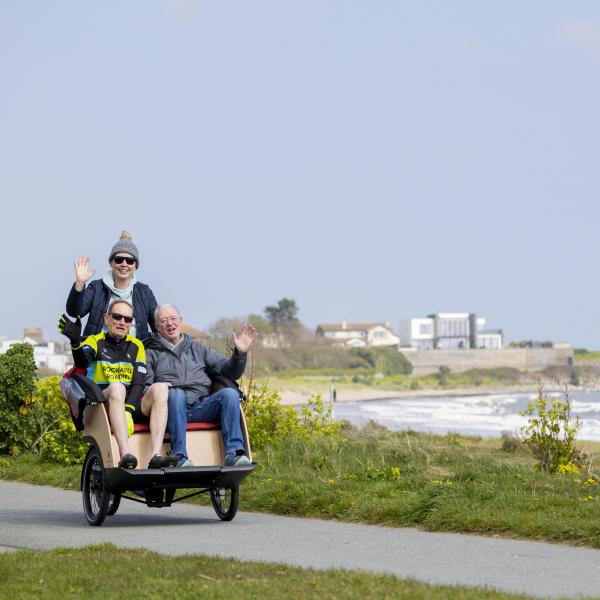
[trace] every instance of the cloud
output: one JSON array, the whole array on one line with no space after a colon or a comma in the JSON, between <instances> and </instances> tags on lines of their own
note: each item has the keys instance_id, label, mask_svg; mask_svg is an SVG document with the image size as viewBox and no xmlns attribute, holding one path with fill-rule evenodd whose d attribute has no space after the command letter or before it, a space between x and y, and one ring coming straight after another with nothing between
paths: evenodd
<instances>
[{"instance_id":1,"label":"cloud","mask_svg":"<svg viewBox=\"0 0 600 600\"><path fill-rule=\"evenodd\" d=\"M577 17L572 17L561 22L559 26L559 39L563 42L577 47L592 53L600 58L600 21L587 18Z\"/></svg>"}]
</instances>

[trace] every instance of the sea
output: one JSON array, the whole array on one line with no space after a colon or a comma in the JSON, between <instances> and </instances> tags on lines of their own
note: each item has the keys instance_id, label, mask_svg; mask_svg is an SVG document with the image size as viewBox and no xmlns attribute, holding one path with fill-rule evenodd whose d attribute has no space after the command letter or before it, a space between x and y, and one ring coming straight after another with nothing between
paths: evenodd
<instances>
[{"instance_id":1,"label":"sea","mask_svg":"<svg viewBox=\"0 0 600 600\"><path fill-rule=\"evenodd\" d=\"M372 420L392 430L412 430L439 434L456 433L475 436L488 437L500 436L505 431L516 433L528 421L519 412L527 407L528 403L536 401L537 393L499 393L489 394L456 396L408 397L393 399L338 403L334 403L334 414L336 419L344 419L359 427ZM571 391L569 395L571 406L571 415L580 419L582 426L577 438L588 440L600 440L600 391ZM553 393L549 392L546 396L565 399L560 392Z\"/></svg>"}]
</instances>

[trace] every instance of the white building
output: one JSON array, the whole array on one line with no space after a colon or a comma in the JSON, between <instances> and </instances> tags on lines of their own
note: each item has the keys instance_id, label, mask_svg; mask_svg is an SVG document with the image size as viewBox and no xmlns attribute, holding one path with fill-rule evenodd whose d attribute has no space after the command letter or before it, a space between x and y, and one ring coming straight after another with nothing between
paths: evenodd
<instances>
[{"instance_id":1,"label":"white building","mask_svg":"<svg viewBox=\"0 0 600 600\"><path fill-rule=\"evenodd\" d=\"M501 330L484 330L486 319L471 313L436 313L424 318L407 319L400 322L399 333L401 347L410 348L419 350L432 349L503 348L503 335Z\"/></svg>"},{"instance_id":2,"label":"white building","mask_svg":"<svg viewBox=\"0 0 600 600\"><path fill-rule=\"evenodd\" d=\"M324 337L331 340L338 345L344 345L348 347L366 347L389 346L398 346L400 339L391 329L389 323L350 323L344 322L337 324L321 324L317 326L316 335Z\"/></svg>"},{"instance_id":3,"label":"white building","mask_svg":"<svg viewBox=\"0 0 600 600\"><path fill-rule=\"evenodd\" d=\"M61 374L67 371L73 365L72 354L65 352L62 344L55 342L40 342L36 339L26 337L22 340L2 338L0 340L0 354L3 354L12 346L19 343L28 343L32 345L33 349L34 360L37 368L45 368Z\"/></svg>"}]
</instances>

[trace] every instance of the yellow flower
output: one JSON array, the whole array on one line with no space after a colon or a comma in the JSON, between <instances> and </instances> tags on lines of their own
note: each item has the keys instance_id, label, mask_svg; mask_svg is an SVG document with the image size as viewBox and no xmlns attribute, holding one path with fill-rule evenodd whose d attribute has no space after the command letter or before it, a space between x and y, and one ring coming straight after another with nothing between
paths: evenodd
<instances>
[{"instance_id":1,"label":"yellow flower","mask_svg":"<svg viewBox=\"0 0 600 600\"><path fill-rule=\"evenodd\" d=\"M335 484L335 479L329 479L328 482L328 484Z\"/></svg>"},{"instance_id":2,"label":"yellow flower","mask_svg":"<svg viewBox=\"0 0 600 600\"><path fill-rule=\"evenodd\" d=\"M559 464L557 468L557 473L562 474L578 474L580 473L580 469L574 464L571 462L569 462L565 464Z\"/></svg>"}]
</instances>

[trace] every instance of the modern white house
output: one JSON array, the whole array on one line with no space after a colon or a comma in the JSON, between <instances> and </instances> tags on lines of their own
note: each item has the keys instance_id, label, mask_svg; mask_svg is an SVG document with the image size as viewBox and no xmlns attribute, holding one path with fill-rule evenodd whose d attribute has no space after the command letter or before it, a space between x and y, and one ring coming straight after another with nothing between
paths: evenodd
<instances>
[{"instance_id":1,"label":"modern white house","mask_svg":"<svg viewBox=\"0 0 600 600\"><path fill-rule=\"evenodd\" d=\"M391 329L389 323L350 323L345 322L333 324L319 324L316 329L316 335L332 340L335 344L350 347L398 346L400 339Z\"/></svg>"},{"instance_id":2,"label":"modern white house","mask_svg":"<svg viewBox=\"0 0 600 600\"><path fill-rule=\"evenodd\" d=\"M486 321L484 317L479 317L474 313L436 313L424 318L414 318L401 321L399 329L400 344L402 348L420 350L435 349L502 348L503 344L503 335L502 330L484 330Z\"/></svg>"},{"instance_id":3,"label":"modern white house","mask_svg":"<svg viewBox=\"0 0 600 600\"><path fill-rule=\"evenodd\" d=\"M37 368L45 368L60 374L66 372L73 364L72 356L70 352L65 351L63 344L54 341L44 342L37 334L32 337L24 336L24 339L14 339L0 338L0 354L3 354L12 346L19 343L28 343L32 345L33 349L34 360ZM24 331L28 334L28 329Z\"/></svg>"}]
</instances>

